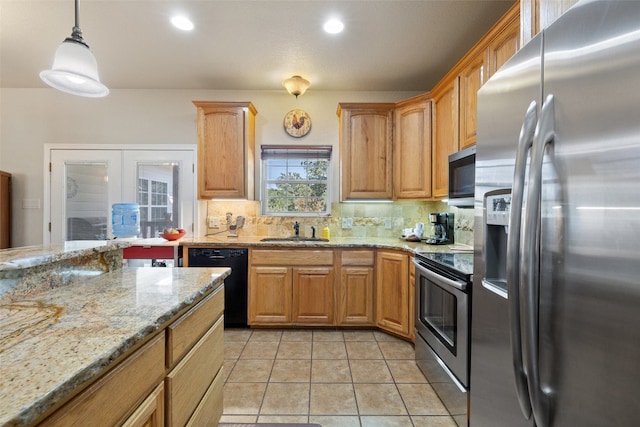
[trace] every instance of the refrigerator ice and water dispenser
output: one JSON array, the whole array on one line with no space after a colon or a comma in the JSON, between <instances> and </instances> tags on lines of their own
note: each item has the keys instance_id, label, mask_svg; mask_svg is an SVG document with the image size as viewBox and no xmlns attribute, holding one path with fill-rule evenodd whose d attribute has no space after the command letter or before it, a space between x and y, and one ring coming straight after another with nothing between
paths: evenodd
<instances>
[{"instance_id":1,"label":"refrigerator ice and water dispenser","mask_svg":"<svg viewBox=\"0 0 640 427\"><path fill-rule=\"evenodd\" d=\"M511 189L501 189L492 191L486 193L484 203L485 210L484 227L484 243L485 251L484 268L485 276L482 282L485 287L506 298L507 294L506 266L507 260L507 241L509 229L509 221L511 202Z\"/></svg>"}]
</instances>

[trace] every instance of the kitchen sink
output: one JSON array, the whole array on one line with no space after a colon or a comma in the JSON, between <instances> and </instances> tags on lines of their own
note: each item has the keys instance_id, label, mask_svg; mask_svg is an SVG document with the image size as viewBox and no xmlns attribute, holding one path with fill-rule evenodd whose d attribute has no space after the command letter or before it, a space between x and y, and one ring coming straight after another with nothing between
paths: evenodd
<instances>
[{"instance_id":1,"label":"kitchen sink","mask_svg":"<svg viewBox=\"0 0 640 427\"><path fill-rule=\"evenodd\" d=\"M270 237L262 238L260 242L328 242L330 239L310 237L291 236L289 237Z\"/></svg>"}]
</instances>

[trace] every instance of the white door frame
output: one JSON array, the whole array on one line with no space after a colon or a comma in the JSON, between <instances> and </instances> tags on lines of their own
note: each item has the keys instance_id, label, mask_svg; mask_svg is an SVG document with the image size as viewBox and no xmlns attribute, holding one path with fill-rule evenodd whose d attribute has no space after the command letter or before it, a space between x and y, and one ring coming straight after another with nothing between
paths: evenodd
<instances>
[{"instance_id":1,"label":"white door frame","mask_svg":"<svg viewBox=\"0 0 640 427\"><path fill-rule=\"evenodd\" d=\"M50 244L51 240L50 224L52 220L52 176L51 171L52 155L53 151L57 150L98 151L120 151L123 167L125 160L124 151L136 151L138 155L140 151L148 151L168 153L172 151L191 152L193 155L193 164L190 169L188 165L180 165L186 170L191 169L192 173L189 184L185 183L195 189L197 184L196 157L197 153L195 144L156 145L146 144L44 144L44 167L43 228L43 241L45 245ZM197 198L194 191L193 201L184 200L183 203L190 203L193 214L193 222L192 231L193 235L197 235L198 231L198 213ZM121 194L124 195L122 185L119 188Z\"/></svg>"}]
</instances>

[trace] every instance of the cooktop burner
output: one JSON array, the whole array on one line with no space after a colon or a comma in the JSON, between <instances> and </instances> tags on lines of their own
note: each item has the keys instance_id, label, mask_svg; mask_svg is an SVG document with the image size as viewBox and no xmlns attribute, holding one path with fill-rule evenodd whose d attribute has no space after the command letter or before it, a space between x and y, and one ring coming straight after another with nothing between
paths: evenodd
<instances>
[{"instance_id":1,"label":"cooktop burner","mask_svg":"<svg viewBox=\"0 0 640 427\"><path fill-rule=\"evenodd\" d=\"M455 274L455 273L463 275L467 280L473 273L473 253L462 253L440 252L420 252L415 255L428 264L439 266L448 270Z\"/></svg>"}]
</instances>

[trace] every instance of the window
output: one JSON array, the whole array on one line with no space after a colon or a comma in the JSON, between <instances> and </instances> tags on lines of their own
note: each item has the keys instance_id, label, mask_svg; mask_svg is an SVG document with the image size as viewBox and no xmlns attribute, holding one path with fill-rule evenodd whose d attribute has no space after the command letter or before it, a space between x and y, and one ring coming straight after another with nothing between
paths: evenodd
<instances>
[{"instance_id":1,"label":"window","mask_svg":"<svg viewBox=\"0 0 640 427\"><path fill-rule=\"evenodd\" d=\"M140 206L140 217L142 221L166 221L170 219L171 215L171 207L169 204L168 183L142 178L138 178L138 202Z\"/></svg>"},{"instance_id":2,"label":"window","mask_svg":"<svg viewBox=\"0 0 640 427\"><path fill-rule=\"evenodd\" d=\"M311 146L301 147L279 146L262 146L262 189L263 199L262 208L263 214L270 215L310 215L329 214L330 208L328 191L329 185L331 150L331 146Z\"/></svg>"}]
</instances>

